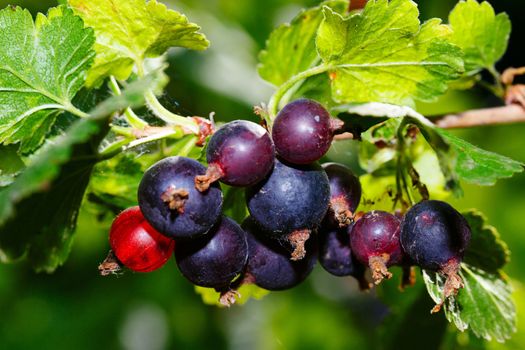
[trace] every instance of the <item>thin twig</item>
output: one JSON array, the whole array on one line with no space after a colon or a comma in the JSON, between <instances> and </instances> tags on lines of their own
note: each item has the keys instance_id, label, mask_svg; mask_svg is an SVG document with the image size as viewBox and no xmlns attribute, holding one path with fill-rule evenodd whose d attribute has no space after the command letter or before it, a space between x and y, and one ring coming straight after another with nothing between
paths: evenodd
<instances>
[{"instance_id":1,"label":"thin twig","mask_svg":"<svg viewBox=\"0 0 525 350\"><path fill-rule=\"evenodd\" d=\"M352 133L348 132L344 132L344 133L334 135L334 140L350 140L354 138Z\"/></svg>"},{"instance_id":2,"label":"thin twig","mask_svg":"<svg viewBox=\"0 0 525 350\"><path fill-rule=\"evenodd\" d=\"M507 106L479 109L470 110L456 114L451 114L440 116L429 117L429 119L439 127L444 129L465 128L480 126L495 125L518 123L525 123L525 108L516 104L512 104ZM335 135L334 140L348 140L354 138L352 133L344 132L344 133Z\"/></svg>"},{"instance_id":3,"label":"thin twig","mask_svg":"<svg viewBox=\"0 0 525 350\"><path fill-rule=\"evenodd\" d=\"M478 126L491 125L507 124L525 122L525 110L522 106L515 104L505 106L471 110L456 114L446 115L431 119L437 126L446 129L461 128L465 128Z\"/></svg>"}]
</instances>

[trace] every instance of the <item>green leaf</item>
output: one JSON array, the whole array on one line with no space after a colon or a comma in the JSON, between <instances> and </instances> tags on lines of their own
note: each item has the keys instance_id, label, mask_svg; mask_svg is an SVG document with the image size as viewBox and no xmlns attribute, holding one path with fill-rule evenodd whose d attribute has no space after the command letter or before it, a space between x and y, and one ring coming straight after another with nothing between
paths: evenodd
<instances>
[{"instance_id":1,"label":"green leaf","mask_svg":"<svg viewBox=\"0 0 525 350\"><path fill-rule=\"evenodd\" d=\"M455 151L444 139L438 131L434 124L410 107L374 102L369 103L342 105L333 108L332 112L338 114L353 114L368 117L368 126L383 122L385 118L402 118L403 122L400 124L400 128L404 128L409 124L417 125L425 138L435 152L438 158L440 167L445 179L445 189L453 191L458 197L461 193L458 176L456 173L456 158Z\"/></svg>"},{"instance_id":2,"label":"green leaf","mask_svg":"<svg viewBox=\"0 0 525 350\"><path fill-rule=\"evenodd\" d=\"M337 105L332 98L331 88L330 81L327 75L323 74L315 75L304 80L293 94L293 98L291 100L302 98L306 98L314 100L318 102L327 108L333 107Z\"/></svg>"},{"instance_id":3,"label":"green leaf","mask_svg":"<svg viewBox=\"0 0 525 350\"><path fill-rule=\"evenodd\" d=\"M464 53L465 67L467 75L474 75L482 69L491 69L494 65L503 55L507 48L511 30L511 23L507 15L503 13L496 15L492 6L487 2L478 3L474 0L460 1L451 12L449 18L449 22L453 30L451 41L462 49Z\"/></svg>"},{"instance_id":4,"label":"green leaf","mask_svg":"<svg viewBox=\"0 0 525 350\"><path fill-rule=\"evenodd\" d=\"M442 129L435 128L436 131L451 148L455 155L457 156L455 170L459 177L466 182L484 186L494 185L498 179L511 177L516 173L522 172L524 164L501 155L491 152L483 150L459 138Z\"/></svg>"},{"instance_id":5,"label":"green leaf","mask_svg":"<svg viewBox=\"0 0 525 350\"><path fill-rule=\"evenodd\" d=\"M175 11L167 9L166 6L154 0L147 1L143 0L69 0L68 2L75 12L82 17L87 25L95 29L97 40L95 46L95 50L97 54L94 65L90 70L87 80L88 86L98 86L108 75L113 75L122 80L126 80L130 75L135 65L141 71L145 58L162 56L170 47L182 47L197 50L202 50L208 47L209 43L203 34L197 31L201 28L195 24L189 22L185 16Z\"/></svg>"},{"instance_id":6,"label":"green leaf","mask_svg":"<svg viewBox=\"0 0 525 350\"><path fill-rule=\"evenodd\" d=\"M0 248L9 260L17 259L26 253L35 269L51 271L63 261L67 255L74 230L79 207L95 161L96 147L107 131L107 117L105 120L85 119L74 124L66 135L45 146L36 158L12 185L0 191Z\"/></svg>"},{"instance_id":7,"label":"green leaf","mask_svg":"<svg viewBox=\"0 0 525 350\"><path fill-rule=\"evenodd\" d=\"M329 72L334 100L341 103L374 101L413 106L415 100L432 101L447 90L448 83L458 78L464 69L460 49L448 41L452 31L438 19L431 19L420 26L417 5L409 0L378 0L369 1L363 12L346 19L329 8L324 6L324 19L320 26L316 40L317 50Z\"/></svg>"},{"instance_id":8,"label":"green leaf","mask_svg":"<svg viewBox=\"0 0 525 350\"><path fill-rule=\"evenodd\" d=\"M464 261L469 265L477 267L490 272L496 272L509 262L510 258L510 252L505 242L501 240L500 236L495 227L486 224L486 218L480 212L472 210L462 214L468 222L472 232L472 237L471 242L465 256Z\"/></svg>"},{"instance_id":9,"label":"green leaf","mask_svg":"<svg viewBox=\"0 0 525 350\"><path fill-rule=\"evenodd\" d=\"M245 192L243 188L227 186L223 184L221 184L222 189L224 194L224 201L223 205L224 209L224 215L230 217L240 224L242 223L245 218L249 215L248 210L246 204L245 196Z\"/></svg>"},{"instance_id":10,"label":"green leaf","mask_svg":"<svg viewBox=\"0 0 525 350\"><path fill-rule=\"evenodd\" d=\"M143 103L143 99L138 100L151 85L155 79L148 76L145 80L134 82L121 95L110 98L94 109L90 117L77 121L61 136L48 143L33 156L27 167L10 186L0 189L0 257L5 261L16 260L26 255L33 267L38 271L50 272L65 261L68 255L80 205L94 166L98 160L98 146L107 132L109 118L116 111L129 106L136 106Z\"/></svg>"},{"instance_id":11,"label":"green leaf","mask_svg":"<svg viewBox=\"0 0 525 350\"><path fill-rule=\"evenodd\" d=\"M389 119L400 119L407 117L421 125L433 127L433 124L420 114L410 107L374 102L369 103L349 104L340 104L330 109L331 113L342 119L350 124L352 129L347 130L359 135L367 131L377 125L383 123ZM390 126L389 131L389 138L393 137L398 131ZM399 128L399 122L395 122Z\"/></svg>"},{"instance_id":12,"label":"green leaf","mask_svg":"<svg viewBox=\"0 0 525 350\"><path fill-rule=\"evenodd\" d=\"M132 152L120 154L120 155L100 163L95 167L89 187L89 199L95 201L102 201L105 205L110 205L116 209L121 210L132 206L137 205L137 196L138 186L146 168L137 159L138 155Z\"/></svg>"},{"instance_id":13,"label":"green leaf","mask_svg":"<svg viewBox=\"0 0 525 350\"><path fill-rule=\"evenodd\" d=\"M254 284L243 284L238 290L240 296L237 300L235 304L238 305L243 305L251 299L259 300L269 294L270 292L257 286ZM204 303L208 305L212 305L220 307L225 307L219 303L220 293L216 291L212 288L207 288L195 286L195 292L200 295Z\"/></svg>"},{"instance_id":14,"label":"green leaf","mask_svg":"<svg viewBox=\"0 0 525 350\"><path fill-rule=\"evenodd\" d=\"M327 6L339 13L343 13L348 5L347 1L327 1L317 7L302 11L288 24L283 24L273 31L266 43L265 49L260 53L259 58L260 64L258 68L259 75L267 81L277 86L281 85L293 76L309 68L318 62L319 58L315 46L315 38L319 25L323 19L322 6Z\"/></svg>"},{"instance_id":15,"label":"green leaf","mask_svg":"<svg viewBox=\"0 0 525 350\"><path fill-rule=\"evenodd\" d=\"M444 317L434 317L422 316L428 314L428 310L432 308L432 300L428 298L428 294L421 278L416 279L416 285L405 288L400 294L398 279L394 277L390 280L382 282L380 287L377 288L377 295L388 307L388 313L378 328L378 335L380 338L381 349L387 350L410 349L419 349L421 344L425 344L425 350L435 350L442 349L442 343L447 329L448 323ZM401 269L392 271L396 277L401 272Z\"/></svg>"},{"instance_id":16,"label":"green leaf","mask_svg":"<svg viewBox=\"0 0 525 350\"><path fill-rule=\"evenodd\" d=\"M19 173L25 166L23 161L17 152L17 148L13 146L0 146L0 188L8 185L13 182L15 178Z\"/></svg>"},{"instance_id":17,"label":"green leaf","mask_svg":"<svg viewBox=\"0 0 525 350\"><path fill-rule=\"evenodd\" d=\"M448 298L443 307L447 319L455 324L458 329L462 331L469 329L477 336L489 340L493 339L502 342L509 338L516 330L516 309L511 297L512 289L509 282L502 273L491 273L470 265L463 263L461 267L460 275L465 285L455 297ZM423 270L423 275L429 294L436 303L441 303L445 278L437 273Z\"/></svg>"},{"instance_id":18,"label":"green leaf","mask_svg":"<svg viewBox=\"0 0 525 350\"><path fill-rule=\"evenodd\" d=\"M397 133L401 123L401 119L397 118L391 118L380 124L376 125L372 127L363 135L363 139L373 143L380 142L388 143L393 142L397 135Z\"/></svg>"},{"instance_id":19,"label":"green leaf","mask_svg":"<svg viewBox=\"0 0 525 350\"><path fill-rule=\"evenodd\" d=\"M357 211L363 211L367 212L373 210L382 210L391 212L394 204L394 198L396 190L396 179L395 175L375 174L366 174L359 177L363 191L361 200Z\"/></svg>"},{"instance_id":20,"label":"green leaf","mask_svg":"<svg viewBox=\"0 0 525 350\"><path fill-rule=\"evenodd\" d=\"M376 118L377 124L383 122L382 118L405 118L400 127L404 127L408 124L414 124L418 126L428 143L432 146L438 157L442 171L445 177L446 187L457 194L461 193L458 178L470 183L486 186L493 185L498 179L511 177L515 174L523 171L524 164L501 155L481 149L451 134L445 130L438 128L426 118L409 107L392 105L372 102L370 103L338 106L330 110L336 114L352 114ZM370 119L368 126L375 125L374 119Z\"/></svg>"},{"instance_id":21,"label":"green leaf","mask_svg":"<svg viewBox=\"0 0 525 350\"><path fill-rule=\"evenodd\" d=\"M186 135L169 147L166 151L169 155L176 156L180 156L192 158L199 161L206 162L205 147L200 147L196 146L198 139L195 135ZM206 140L205 144L207 145L209 140Z\"/></svg>"},{"instance_id":22,"label":"green leaf","mask_svg":"<svg viewBox=\"0 0 525 350\"><path fill-rule=\"evenodd\" d=\"M10 144L21 143L20 150L24 153L31 152L40 146L54 122L58 112L63 110L72 111L77 115L83 115L73 105L71 101L75 95L84 84L86 73L93 61L95 53L92 49L95 40L92 29L84 28L83 21L70 10L63 7L49 9L47 17L39 13L34 23L30 13L20 8L8 7L0 11L0 85L0 144Z\"/></svg>"},{"instance_id":23,"label":"green leaf","mask_svg":"<svg viewBox=\"0 0 525 350\"><path fill-rule=\"evenodd\" d=\"M359 159L360 165L367 173L372 173L379 169L384 169L386 163L390 162L396 159L397 153L397 140L396 142L397 132L402 119L389 119L379 124L374 125L361 135L362 141L359 153ZM373 118L376 120L381 120L377 118Z\"/></svg>"},{"instance_id":24,"label":"green leaf","mask_svg":"<svg viewBox=\"0 0 525 350\"><path fill-rule=\"evenodd\" d=\"M103 117L118 111L123 110L128 107L139 107L144 105L144 98L145 92L151 90L152 86L159 87L159 82L165 73L161 70L157 70L152 72L144 77L134 81L126 86L124 92L120 95L113 96L105 100L96 106L89 114L91 118L96 118ZM163 80L163 84L167 84L167 80Z\"/></svg>"}]
</instances>

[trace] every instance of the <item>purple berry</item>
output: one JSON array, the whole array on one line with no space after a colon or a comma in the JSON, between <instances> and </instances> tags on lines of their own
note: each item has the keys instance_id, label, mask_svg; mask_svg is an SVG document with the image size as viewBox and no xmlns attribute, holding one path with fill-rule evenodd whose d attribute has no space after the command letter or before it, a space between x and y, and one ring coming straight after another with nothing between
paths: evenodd
<instances>
[{"instance_id":1,"label":"purple berry","mask_svg":"<svg viewBox=\"0 0 525 350\"><path fill-rule=\"evenodd\" d=\"M342 122L336 118L331 118L327 110L320 104L312 100L304 99L299 99L288 104L279 112L274 122L272 129L272 138L274 142L277 153L285 160L294 164L308 164L320 159L330 148L333 138L334 131L342 127Z\"/></svg>"},{"instance_id":2,"label":"purple berry","mask_svg":"<svg viewBox=\"0 0 525 350\"><path fill-rule=\"evenodd\" d=\"M291 261L289 258L289 250L274 240L269 239L260 229L250 217L243 222L242 227L246 231L248 239L249 255L244 280L252 282L262 288L273 291L289 289L296 286L306 279L311 272L316 262L316 253L315 240L309 240L306 245L307 252L304 259L297 261Z\"/></svg>"},{"instance_id":3,"label":"purple berry","mask_svg":"<svg viewBox=\"0 0 525 350\"><path fill-rule=\"evenodd\" d=\"M352 224L344 228L328 228L323 225L318 233L319 261L322 267L331 274L337 276L353 276L358 280L360 289L364 290L370 288L365 278L365 267L355 258L350 245L350 232L353 226Z\"/></svg>"},{"instance_id":4,"label":"purple berry","mask_svg":"<svg viewBox=\"0 0 525 350\"><path fill-rule=\"evenodd\" d=\"M195 180L195 184L200 191L205 191L212 182L219 180L231 186L251 186L264 179L273 167L275 155L274 146L272 141L267 131L260 126L252 122L242 120L238 120L223 125L211 138L207 147L207 156L208 168L206 175L198 176Z\"/></svg>"},{"instance_id":5,"label":"purple berry","mask_svg":"<svg viewBox=\"0 0 525 350\"><path fill-rule=\"evenodd\" d=\"M237 223L228 217L222 217L219 223L206 236L191 240L177 241L177 248L175 252L175 257L179 268L183 276L196 285L204 287L214 288L219 291L226 292L229 290L231 282L242 272L246 264L248 255L248 247L245 233Z\"/></svg>"},{"instance_id":6,"label":"purple berry","mask_svg":"<svg viewBox=\"0 0 525 350\"><path fill-rule=\"evenodd\" d=\"M218 184L214 184L204 193L197 191L194 186L194 176L204 174L206 170L204 166L192 159L181 157L170 157L157 162L145 172L138 189L138 199L140 208L144 216L151 226L161 233L172 238L192 238L206 233L217 221L221 215L222 203L222 193Z\"/></svg>"},{"instance_id":7,"label":"purple berry","mask_svg":"<svg viewBox=\"0 0 525 350\"><path fill-rule=\"evenodd\" d=\"M406 214L403 221L400 240L404 250L414 263L423 268L439 272L447 277L444 290L445 298L456 293L464 284L459 274L460 264L471 238L471 230L465 218L449 204L441 201L431 200L425 200L413 206Z\"/></svg>"},{"instance_id":8,"label":"purple berry","mask_svg":"<svg viewBox=\"0 0 525 350\"><path fill-rule=\"evenodd\" d=\"M249 211L254 220L266 231L278 238L288 241L293 247L292 260L301 260L305 253L304 244L309 237L312 230L317 228L325 215L328 208L330 195L330 188L327 175L321 167L315 164L302 166L286 164L276 159L274 168L270 176L264 181L253 187L247 189L246 196Z\"/></svg>"},{"instance_id":9,"label":"purple berry","mask_svg":"<svg viewBox=\"0 0 525 350\"><path fill-rule=\"evenodd\" d=\"M322 165L327 174L330 182L330 208L327 214L328 222L336 227L337 226L344 227L349 225L358 206L361 198L362 190L358 177L353 174L351 170L341 164L333 163L327 163Z\"/></svg>"},{"instance_id":10,"label":"purple berry","mask_svg":"<svg viewBox=\"0 0 525 350\"><path fill-rule=\"evenodd\" d=\"M393 275L386 268L399 263L403 260L403 253L400 242L400 220L395 216L389 213L382 211L372 211L363 215L360 219L356 221L351 231L350 238L351 246L356 257L362 264L370 267L375 284L379 284L384 278L389 278Z\"/></svg>"}]
</instances>

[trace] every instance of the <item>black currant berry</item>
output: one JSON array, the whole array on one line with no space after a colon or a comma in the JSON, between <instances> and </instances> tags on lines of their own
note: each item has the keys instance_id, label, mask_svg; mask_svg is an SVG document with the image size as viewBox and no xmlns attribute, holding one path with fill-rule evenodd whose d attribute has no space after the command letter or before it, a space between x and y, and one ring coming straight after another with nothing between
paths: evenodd
<instances>
[{"instance_id":1,"label":"black currant berry","mask_svg":"<svg viewBox=\"0 0 525 350\"><path fill-rule=\"evenodd\" d=\"M175 241L157 232L145 219L141 212L139 207L135 206L127 209L117 216L112 225L110 230L109 239L111 248L114 255L110 254L106 260L99 268L102 275L118 272L120 268L119 262L128 268L136 272L151 272L161 267L167 262L174 250ZM114 259L116 257L118 261Z\"/></svg>"},{"instance_id":2,"label":"black currant berry","mask_svg":"<svg viewBox=\"0 0 525 350\"><path fill-rule=\"evenodd\" d=\"M388 271L387 267L400 263L403 259L404 254L402 250L399 237L400 235L400 220L395 216L389 213L382 211L372 211L363 215L360 219L355 222L350 234L350 240L354 255L363 264L370 267L373 279L375 284L379 284L384 278L391 278L392 274Z\"/></svg>"},{"instance_id":3,"label":"black currant berry","mask_svg":"<svg viewBox=\"0 0 525 350\"><path fill-rule=\"evenodd\" d=\"M294 164L309 164L319 159L326 154L330 147L333 139L334 132L342 127L343 122L335 118L331 118L327 110L320 104L312 100L304 99L299 99L288 104L279 112L272 127L272 138L274 142L277 153L285 160Z\"/></svg>"},{"instance_id":4,"label":"black currant berry","mask_svg":"<svg viewBox=\"0 0 525 350\"><path fill-rule=\"evenodd\" d=\"M208 168L206 174L195 177L195 186L201 191L205 191L212 182L219 180L231 186L251 186L264 179L271 170L273 166L275 156L274 145L267 131L260 126L252 122L242 120L238 120L226 124L219 129L210 139L207 149L207 156Z\"/></svg>"},{"instance_id":5,"label":"black currant berry","mask_svg":"<svg viewBox=\"0 0 525 350\"><path fill-rule=\"evenodd\" d=\"M214 288L225 295L229 292L231 283L243 270L246 264L248 255L248 246L245 232L236 222L229 218L223 216L221 220L213 228L207 235L191 240L178 241L175 255L178 266L183 276L196 285L204 287Z\"/></svg>"},{"instance_id":6,"label":"black currant berry","mask_svg":"<svg viewBox=\"0 0 525 350\"><path fill-rule=\"evenodd\" d=\"M196 190L194 184L195 176L204 174L206 170L204 166L192 159L181 157L170 157L157 162L145 172L138 189L138 198L140 209L149 223L162 234L174 238L192 238L206 233L217 221L221 215L222 203L222 193L218 184L213 184L208 191L202 193Z\"/></svg>"},{"instance_id":7,"label":"black currant berry","mask_svg":"<svg viewBox=\"0 0 525 350\"><path fill-rule=\"evenodd\" d=\"M350 226L342 228L334 228L322 226L318 231L319 262L324 269L331 274L337 276L354 276L358 281L361 290L369 289L369 285L365 278L365 272L366 268L355 258L351 248L350 239L350 232L353 226L352 223Z\"/></svg>"},{"instance_id":8,"label":"black currant berry","mask_svg":"<svg viewBox=\"0 0 525 350\"><path fill-rule=\"evenodd\" d=\"M445 298L455 294L464 285L458 273L460 264L471 238L471 230L465 218L449 204L441 201L431 200L425 200L413 206L406 214L402 223L401 238L401 243L405 252L421 268L440 272L447 277L444 290Z\"/></svg>"},{"instance_id":9,"label":"black currant berry","mask_svg":"<svg viewBox=\"0 0 525 350\"><path fill-rule=\"evenodd\" d=\"M289 250L282 246L279 242L269 239L256 224L250 216L243 222L242 226L247 234L249 251L248 261L244 278L245 283L250 282L254 283L262 288L273 291L289 289L303 282L311 272L316 262L316 253L315 240L309 240L306 244L307 255L301 260L292 262L289 258Z\"/></svg>"},{"instance_id":10,"label":"black currant berry","mask_svg":"<svg viewBox=\"0 0 525 350\"><path fill-rule=\"evenodd\" d=\"M328 176L330 183L330 208L327 214L327 220L329 224L333 223L341 227L348 226L352 220L354 214L359 204L362 192L361 186L358 177L353 174L352 171L343 165L335 163L327 163L322 165Z\"/></svg>"},{"instance_id":11,"label":"black currant berry","mask_svg":"<svg viewBox=\"0 0 525 350\"><path fill-rule=\"evenodd\" d=\"M266 231L272 233L275 237L288 241L294 249L292 253L292 260L300 260L305 256L304 244L310 236L311 231L319 225L328 209L330 196L330 188L327 175L321 167L315 164L302 166L296 166L284 163L276 159L274 168L270 176L264 181L253 187L247 189L246 196L249 211L254 220Z\"/></svg>"}]
</instances>

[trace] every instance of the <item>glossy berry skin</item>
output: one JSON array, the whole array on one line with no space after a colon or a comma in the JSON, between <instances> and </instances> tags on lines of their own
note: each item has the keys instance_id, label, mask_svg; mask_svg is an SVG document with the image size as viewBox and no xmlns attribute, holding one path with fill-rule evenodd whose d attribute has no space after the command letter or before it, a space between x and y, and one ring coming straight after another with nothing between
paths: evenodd
<instances>
[{"instance_id":1,"label":"glossy berry skin","mask_svg":"<svg viewBox=\"0 0 525 350\"><path fill-rule=\"evenodd\" d=\"M324 269L331 274L337 276L353 276L359 279L364 278L365 266L360 263L353 255L350 243L350 232L353 225L351 225L347 228L339 228L335 229L323 227L318 231L319 261Z\"/></svg>"},{"instance_id":2,"label":"glossy berry skin","mask_svg":"<svg viewBox=\"0 0 525 350\"><path fill-rule=\"evenodd\" d=\"M242 226L247 234L249 251L246 274L255 284L262 288L273 291L284 290L294 287L304 281L311 272L316 262L316 253L315 240L310 239L306 244L306 248L307 252L305 257L298 261L292 261L289 257L289 250L279 243L268 238L255 223L250 217L243 222Z\"/></svg>"},{"instance_id":3,"label":"glossy berry skin","mask_svg":"<svg viewBox=\"0 0 525 350\"><path fill-rule=\"evenodd\" d=\"M210 140L207 148L207 162L211 165L217 166L222 174L220 180L228 185L237 186L251 186L264 179L272 169L274 163L275 155L274 145L267 131L259 125L249 121L239 120L225 124L217 130Z\"/></svg>"},{"instance_id":4,"label":"glossy berry skin","mask_svg":"<svg viewBox=\"0 0 525 350\"><path fill-rule=\"evenodd\" d=\"M388 254L389 258L387 262L385 262L386 266L390 266L400 263L403 259L403 253L399 239L400 233L400 220L395 216L389 213L382 211L371 211L362 216L354 225L351 232L351 245L356 258L362 263L368 265L370 257Z\"/></svg>"},{"instance_id":5,"label":"glossy berry skin","mask_svg":"<svg viewBox=\"0 0 525 350\"><path fill-rule=\"evenodd\" d=\"M177 242L177 249L174 254L181 274L194 284L198 286L213 288L221 291L229 288L230 284L234 278L242 272L246 264L248 256L248 247L245 233L237 223L231 219L223 216L219 223L206 235L196 239Z\"/></svg>"},{"instance_id":6,"label":"glossy berry skin","mask_svg":"<svg viewBox=\"0 0 525 350\"><path fill-rule=\"evenodd\" d=\"M358 206L361 198L362 190L358 177L353 174L351 170L343 165L335 163L325 163L322 166L328 176L330 185L330 209L327 214L328 222L333 224L334 227L341 226L348 226L354 213Z\"/></svg>"},{"instance_id":7,"label":"glossy berry skin","mask_svg":"<svg viewBox=\"0 0 525 350\"><path fill-rule=\"evenodd\" d=\"M471 230L465 218L449 204L441 201L431 200L427 200L414 205L406 214L403 220L401 234L401 243L407 255L412 259L414 263L425 269L434 270L439 270L451 261L461 261L470 241L471 235Z\"/></svg>"},{"instance_id":8,"label":"glossy berry skin","mask_svg":"<svg viewBox=\"0 0 525 350\"><path fill-rule=\"evenodd\" d=\"M279 112L274 122L272 129L272 137L277 152L280 157L289 162L295 164L309 164L319 159L326 154L330 147L333 139L333 134L337 119L332 119L326 109L320 104L314 101L306 99L299 99L288 104Z\"/></svg>"},{"instance_id":9,"label":"glossy berry skin","mask_svg":"<svg viewBox=\"0 0 525 350\"><path fill-rule=\"evenodd\" d=\"M247 205L250 213L254 220L266 231L271 232L276 236L283 236L295 230L316 228L322 220L328 208L330 196L330 188L327 175L321 167L316 164L301 166L286 164L277 158L273 171L266 180L253 187L248 188L246 192Z\"/></svg>"},{"instance_id":10,"label":"glossy berry skin","mask_svg":"<svg viewBox=\"0 0 525 350\"><path fill-rule=\"evenodd\" d=\"M151 272L161 267L167 262L174 250L175 245L175 241L159 233L152 227L148 223L143 216L138 206L127 209L117 216L112 225L109 237L110 245L113 252L119 261L128 268L136 272Z\"/></svg>"},{"instance_id":11,"label":"glossy berry skin","mask_svg":"<svg viewBox=\"0 0 525 350\"><path fill-rule=\"evenodd\" d=\"M218 184L213 184L206 192L202 193L195 189L194 182L195 176L204 174L206 170L204 166L192 159L183 157L168 157L151 166L145 173L138 188L138 201L143 215L156 230L169 237L179 239L192 238L206 233L217 221L221 215L222 203L222 193ZM186 191L187 196L180 201L181 206L176 210L170 208L168 202L163 198L166 191L171 188Z\"/></svg>"}]
</instances>

